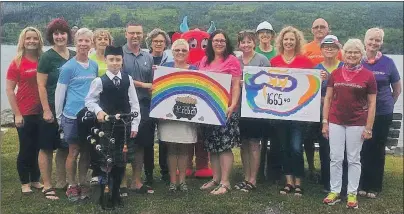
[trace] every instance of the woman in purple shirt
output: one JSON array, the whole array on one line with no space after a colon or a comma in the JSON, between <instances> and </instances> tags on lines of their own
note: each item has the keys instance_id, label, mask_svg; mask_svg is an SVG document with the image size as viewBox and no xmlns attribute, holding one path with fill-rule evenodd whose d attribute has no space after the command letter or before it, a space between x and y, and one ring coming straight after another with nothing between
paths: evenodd
<instances>
[{"instance_id":1,"label":"woman in purple shirt","mask_svg":"<svg viewBox=\"0 0 404 214\"><path fill-rule=\"evenodd\" d=\"M383 43L384 31L378 28L371 28L366 33L364 42L366 50L366 54L362 62L363 66L367 69L373 71L377 84L376 112L375 121L373 127L373 137L365 142L364 142L361 154L362 160L362 172L360 182L360 188L359 195L368 197L369 198L376 198L378 193L382 191L382 184L384 171L385 157L385 143L386 143L390 125L392 121L394 105L398 98L401 92L401 83L398 71L392 59L382 54L380 50Z\"/></svg>"}]
</instances>

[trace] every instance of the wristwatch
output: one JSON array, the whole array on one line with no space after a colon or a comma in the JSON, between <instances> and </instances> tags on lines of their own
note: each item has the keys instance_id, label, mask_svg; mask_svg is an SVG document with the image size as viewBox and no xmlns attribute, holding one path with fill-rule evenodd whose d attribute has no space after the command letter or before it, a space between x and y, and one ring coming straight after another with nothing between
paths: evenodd
<instances>
[{"instance_id":1,"label":"wristwatch","mask_svg":"<svg viewBox=\"0 0 404 214\"><path fill-rule=\"evenodd\" d=\"M328 120L327 119L323 119L322 121L323 125L324 123L328 123Z\"/></svg>"}]
</instances>

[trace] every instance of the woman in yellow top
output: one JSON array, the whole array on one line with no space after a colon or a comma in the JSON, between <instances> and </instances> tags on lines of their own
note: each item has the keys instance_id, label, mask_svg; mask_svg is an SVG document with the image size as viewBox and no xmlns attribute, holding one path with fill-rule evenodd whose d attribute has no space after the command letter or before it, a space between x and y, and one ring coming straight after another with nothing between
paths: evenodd
<instances>
[{"instance_id":1,"label":"woman in yellow top","mask_svg":"<svg viewBox=\"0 0 404 214\"><path fill-rule=\"evenodd\" d=\"M104 55L106 46L111 45L112 45L112 41L113 39L109 31L105 29L96 29L94 33L93 39L95 48L95 52L91 53L89 56L90 59L95 61L98 65L98 76L101 76L105 74L107 69L107 65L106 64Z\"/></svg>"}]
</instances>

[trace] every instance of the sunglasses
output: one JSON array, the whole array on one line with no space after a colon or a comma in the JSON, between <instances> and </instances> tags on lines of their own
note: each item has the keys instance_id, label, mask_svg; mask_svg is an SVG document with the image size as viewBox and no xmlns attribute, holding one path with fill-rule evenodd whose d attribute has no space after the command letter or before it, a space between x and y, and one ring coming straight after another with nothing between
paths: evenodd
<instances>
[{"instance_id":1,"label":"sunglasses","mask_svg":"<svg viewBox=\"0 0 404 214\"><path fill-rule=\"evenodd\" d=\"M312 29L326 29L326 26L324 25L319 25L312 27Z\"/></svg>"},{"instance_id":2,"label":"sunglasses","mask_svg":"<svg viewBox=\"0 0 404 214\"><path fill-rule=\"evenodd\" d=\"M186 53L189 51L186 49L174 49L174 52L179 53L179 52Z\"/></svg>"}]
</instances>

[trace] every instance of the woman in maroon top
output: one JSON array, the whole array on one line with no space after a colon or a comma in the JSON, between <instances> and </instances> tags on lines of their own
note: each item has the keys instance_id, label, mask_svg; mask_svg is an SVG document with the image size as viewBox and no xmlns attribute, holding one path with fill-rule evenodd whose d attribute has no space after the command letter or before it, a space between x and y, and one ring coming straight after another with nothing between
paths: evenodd
<instances>
[{"instance_id":1,"label":"woman in maroon top","mask_svg":"<svg viewBox=\"0 0 404 214\"><path fill-rule=\"evenodd\" d=\"M302 127L303 122L281 120L275 122L276 132L275 139L271 143L271 147L280 148L280 152L282 159L282 164L283 172L286 177L286 184L284 188L280 190L280 194L284 194L291 193L294 189L294 194L297 196L302 196L303 190L301 187L301 179L304 175L304 165L302 141ZM302 32L293 27L289 26L281 30L276 40L277 53L280 53L276 57L272 58L270 62L273 67L293 68L312 69L314 66L310 60L306 56L302 55L303 51L302 49L305 43L304 37Z\"/></svg>"},{"instance_id":2,"label":"woman in maroon top","mask_svg":"<svg viewBox=\"0 0 404 214\"><path fill-rule=\"evenodd\" d=\"M22 186L21 190L23 194L27 194L32 193L31 187L39 189L44 186L39 182L40 176L40 172L38 164L39 141L39 132L38 125L41 118L41 105L39 97L36 79L36 71L39 57L42 53L43 41L40 31L32 27L26 27L20 34L17 49L17 55L13 60L10 65L7 72L6 91L10 105L14 114L15 125L17 130L20 144L17 160L17 168ZM18 85L17 93L13 92Z\"/></svg>"},{"instance_id":3,"label":"woman in maroon top","mask_svg":"<svg viewBox=\"0 0 404 214\"><path fill-rule=\"evenodd\" d=\"M329 138L330 150L330 192L323 202L331 206L340 201L340 197L342 176L342 165L345 149L348 162L348 189L347 208L358 208L358 204L356 195L358 189L361 170L360 154L362 147L363 141L372 138L372 129L375 116L377 87L375 78L372 72L368 70L361 65L361 60L365 53L364 46L360 39L349 39L343 47L344 57L344 66L337 69L332 73L328 82L326 94L324 101L323 114L323 125L322 132L325 138Z\"/></svg>"}]
</instances>

